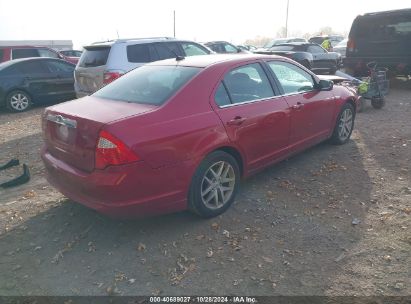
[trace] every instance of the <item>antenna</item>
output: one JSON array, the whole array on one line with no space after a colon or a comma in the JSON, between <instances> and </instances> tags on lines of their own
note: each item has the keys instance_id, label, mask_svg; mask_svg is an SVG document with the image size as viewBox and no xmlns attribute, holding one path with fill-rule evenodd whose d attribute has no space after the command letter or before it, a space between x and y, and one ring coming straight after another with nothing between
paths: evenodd
<instances>
[{"instance_id":1,"label":"antenna","mask_svg":"<svg viewBox=\"0 0 411 304\"><path fill-rule=\"evenodd\" d=\"M173 14L173 23L174 35L174 39L176 36L176 14L174 9Z\"/></svg>"},{"instance_id":2,"label":"antenna","mask_svg":"<svg viewBox=\"0 0 411 304\"><path fill-rule=\"evenodd\" d=\"M116 28L117 36L118 40L119 38L119 33L117 29Z\"/></svg>"},{"instance_id":3,"label":"antenna","mask_svg":"<svg viewBox=\"0 0 411 304\"><path fill-rule=\"evenodd\" d=\"M286 15L286 19L285 34L285 38L289 37L288 36L288 22L289 6L289 0L287 0L287 6Z\"/></svg>"}]
</instances>

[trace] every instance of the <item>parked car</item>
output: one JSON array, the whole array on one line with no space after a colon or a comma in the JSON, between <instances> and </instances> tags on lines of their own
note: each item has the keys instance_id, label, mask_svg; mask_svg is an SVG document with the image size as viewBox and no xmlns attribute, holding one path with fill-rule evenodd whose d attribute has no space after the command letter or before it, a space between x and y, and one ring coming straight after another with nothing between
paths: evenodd
<instances>
[{"instance_id":1,"label":"parked car","mask_svg":"<svg viewBox=\"0 0 411 304\"><path fill-rule=\"evenodd\" d=\"M346 51L348 39L345 39L340 42L334 47L333 46L333 51L338 53L340 54L342 59L344 60L346 56Z\"/></svg>"},{"instance_id":2,"label":"parked car","mask_svg":"<svg viewBox=\"0 0 411 304\"><path fill-rule=\"evenodd\" d=\"M381 67L387 67L393 73L411 75L411 9L398 10L364 14L355 18L352 24L347 45L347 50L346 67L356 76L364 76L369 74L367 63L374 61Z\"/></svg>"},{"instance_id":3,"label":"parked car","mask_svg":"<svg viewBox=\"0 0 411 304\"><path fill-rule=\"evenodd\" d=\"M279 38L271 40L265 44L262 48L257 49L257 51L267 50L274 46L282 44L292 43L296 42L300 42L302 43L307 42L307 40L303 38L289 37L287 38Z\"/></svg>"},{"instance_id":4,"label":"parked car","mask_svg":"<svg viewBox=\"0 0 411 304\"><path fill-rule=\"evenodd\" d=\"M60 59L46 58L27 58L8 61L0 64L0 107L6 107L10 110L16 112L22 112L28 109L34 104L46 103L51 102L71 99L75 98L74 85L74 71L75 65Z\"/></svg>"},{"instance_id":5,"label":"parked car","mask_svg":"<svg viewBox=\"0 0 411 304\"><path fill-rule=\"evenodd\" d=\"M82 52L83 51L73 50L64 50L60 51L60 53L68 58L72 63L77 64L81 56Z\"/></svg>"},{"instance_id":6,"label":"parked car","mask_svg":"<svg viewBox=\"0 0 411 304\"><path fill-rule=\"evenodd\" d=\"M170 58L177 57L183 58L187 56L202 55L207 55L213 52L202 45L195 42L170 38L141 38L139 39L119 39L112 41L95 43L85 47L79 62L75 70L75 89L78 97L82 97L93 93L100 88L118 78L133 69L141 66L149 62Z\"/></svg>"},{"instance_id":7,"label":"parked car","mask_svg":"<svg viewBox=\"0 0 411 304\"><path fill-rule=\"evenodd\" d=\"M247 51L252 52L257 49L255 46L249 45L237 45L237 49L238 47L239 49Z\"/></svg>"},{"instance_id":8,"label":"parked car","mask_svg":"<svg viewBox=\"0 0 411 304\"><path fill-rule=\"evenodd\" d=\"M81 57L82 51L76 50L64 50L60 51L60 53L66 56L71 57L79 57L77 58Z\"/></svg>"},{"instance_id":9,"label":"parked car","mask_svg":"<svg viewBox=\"0 0 411 304\"><path fill-rule=\"evenodd\" d=\"M313 43L315 43L321 45L325 39L329 39L333 48L335 46L345 38L341 35L322 35L320 36L314 36L310 38L309 38L308 42Z\"/></svg>"},{"instance_id":10,"label":"parked car","mask_svg":"<svg viewBox=\"0 0 411 304\"><path fill-rule=\"evenodd\" d=\"M266 51L260 51L255 53L264 54L273 54L287 57L294 60L298 62L307 68L317 73L322 73L326 72L332 74L334 74L341 64L342 63L340 54L333 52L329 52L327 51L319 45L314 43L290 43L284 44L277 45L273 47Z\"/></svg>"},{"instance_id":11,"label":"parked car","mask_svg":"<svg viewBox=\"0 0 411 304\"><path fill-rule=\"evenodd\" d=\"M50 183L71 199L101 212L114 216L142 216L189 209L203 217L211 217L222 213L232 204L240 185L240 180L268 166L327 139L337 144L344 144L349 140L353 127L357 104L356 96L344 86L333 86L332 81L322 80L293 61L281 56L241 55L217 55L190 57L180 60L172 59L151 63L134 70L90 96L47 108L43 116L45 146L41 153Z\"/></svg>"},{"instance_id":12,"label":"parked car","mask_svg":"<svg viewBox=\"0 0 411 304\"><path fill-rule=\"evenodd\" d=\"M48 57L52 58L61 59L76 64L77 60L68 57L64 55L57 51L47 47L39 46L0 46L0 63L11 60L24 58L37 57Z\"/></svg>"},{"instance_id":13,"label":"parked car","mask_svg":"<svg viewBox=\"0 0 411 304\"><path fill-rule=\"evenodd\" d=\"M224 54L230 54L240 53L245 54L250 53L248 50L242 49L228 42L224 41L213 41L205 43L205 46L209 47L212 50L217 53Z\"/></svg>"}]
</instances>

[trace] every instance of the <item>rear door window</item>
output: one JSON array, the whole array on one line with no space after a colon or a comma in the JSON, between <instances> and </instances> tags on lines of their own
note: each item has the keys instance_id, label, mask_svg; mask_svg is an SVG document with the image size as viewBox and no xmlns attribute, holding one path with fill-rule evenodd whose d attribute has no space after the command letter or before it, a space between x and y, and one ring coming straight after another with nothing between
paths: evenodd
<instances>
[{"instance_id":1,"label":"rear door window","mask_svg":"<svg viewBox=\"0 0 411 304\"><path fill-rule=\"evenodd\" d=\"M159 59L158 58L158 57L154 50L152 44L134 44L136 45L131 45L127 46L127 57L129 62L138 63L142 63L151 62Z\"/></svg>"},{"instance_id":2,"label":"rear door window","mask_svg":"<svg viewBox=\"0 0 411 304\"><path fill-rule=\"evenodd\" d=\"M178 44L174 42L170 43L171 42L163 42L161 43L156 43L154 47L155 47L156 50L160 60L164 59L175 58L177 57L177 55L181 56L183 55L180 50Z\"/></svg>"},{"instance_id":3,"label":"rear door window","mask_svg":"<svg viewBox=\"0 0 411 304\"><path fill-rule=\"evenodd\" d=\"M267 76L259 63L255 63L239 67L229 72L224 78L224 82L231 98L232 103L238 103L268 98L274 96L273 90Z\"/></svg>"},{"instance_id":4,"label":"rear door window","mask_svg":"<svg viewBox=\"0 0 411 304\"><path fill-rule=\"evenodd\" d=\"M45 62L45 63L49 70L53 73L73 73L75 68L74 66L67 63L62 62L58 61L51 61L52 60Z\"/></svg>"},{"instance_id":5,"label":"rear door window","mask_svg":"<svg viewBox=\"0 0 411 304\"><path fill-rule=\"evenodd\" d=\"M17 66L18 70L21 71L22 74L28 74L26 75L35 74L51 74L43 63L37 60L32 60L34 61L28 61L19 63Z\"/></svg>"},{"instance_id":6,"label":"rear door window","mask_svg":"<svg viewBox=\"0 0 411 304\"><path fill-rule=\"evenodd\" d=\"M231 104L231 101L227 91L223 83L220 83L220 84L215 94L215 101L217 105L221 107L224 106Z\"/></svg>"},{"instance_id":7,"label":"rear door window","mask_svg":"<svg viewBox=\"0 0 411 304\"><path fill-rule=\"evenodd\" d=\"M40 56L37 49L25 48L17 48L12 50L12 59L16 59L34 57L40 57Z\"/></svg>"},{"instance_id":8,"label":"rear door window","mask_svg":"<svg viewBox=\"0 0 411 304\"><path fill-rule=\"evenodd\" d=\"M93 67L102 66L106 64L111 47L89 47L84 49L82 56L80 59L79 64L80 67Z\"/></svg>"}]
</instances>

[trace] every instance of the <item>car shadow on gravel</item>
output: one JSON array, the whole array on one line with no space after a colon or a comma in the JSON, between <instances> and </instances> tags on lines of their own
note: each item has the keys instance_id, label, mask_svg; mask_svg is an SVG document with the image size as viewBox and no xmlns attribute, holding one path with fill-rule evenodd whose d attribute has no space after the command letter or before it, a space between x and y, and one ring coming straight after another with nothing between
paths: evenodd
<instances>
[{"instance_id":1,"label":"car shadow on gravel","mask_svg":"<svg viewBox=\"0 0 411 304\"><path fill-rule=\"evenodd\" d=\"M361 240L363 231L366 227L362 224L370 198L371 184L369 177L362 164L362 157L354 139L345 146L322 144L277 165L271 167L245 181L235 203L228 212L214 219L204 220L185 212L151 218L123 221L108 218L68 200L58 203L53 207L32 217L0 237L0 295L102 295L111 294L144 295L162 294L171 295L208 295L237 294L260 295L304 295L323 294L332 279L345 265L340 256Z\"/></svg>"}]
</instances>

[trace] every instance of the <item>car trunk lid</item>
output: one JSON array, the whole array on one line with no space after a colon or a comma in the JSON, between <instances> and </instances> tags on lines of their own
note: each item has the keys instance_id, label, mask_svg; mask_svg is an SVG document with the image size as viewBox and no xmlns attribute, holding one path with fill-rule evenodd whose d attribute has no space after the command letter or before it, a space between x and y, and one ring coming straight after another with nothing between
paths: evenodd
<instances>
[{"instance_id":1,"label":"car trunk lid","mask_svg":"<svg viewBox=\"0 0 411 304\"><path fill-rule=\"evenodd\" d=\"M107 100L91 96L47 108L43 118L44 139L47 151L56 158L78 169L88 172L94 171L95 166L95 153L100 131L104 125L133 116L140 115L158 108L156 106Z\"/></svg>"}]
</instances>

